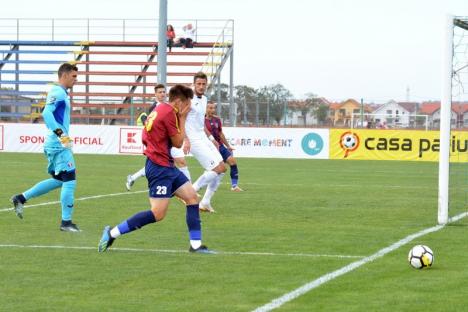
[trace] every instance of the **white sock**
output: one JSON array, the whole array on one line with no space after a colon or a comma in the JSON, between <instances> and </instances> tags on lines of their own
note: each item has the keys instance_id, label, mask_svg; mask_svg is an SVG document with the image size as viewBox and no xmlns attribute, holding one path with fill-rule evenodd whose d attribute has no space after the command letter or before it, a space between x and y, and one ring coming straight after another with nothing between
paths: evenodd
<instances>
[{"instance_id":1,"label":"white sock","mask_svg":"<svg viewBox=\"0 0 468 312\"><path fill-rule=\"evenodd\" d=\"M223 173L219 174L218 174L215 179L214 179L209 183L206 191L201 202L205 204L209 204L211 203L211 199L214 194L219 186L225 174Z\"/></svg>"},{"instance_id":2,"label":"white sock","mask_svg":"<svg viewBox=\"0 0 468 312\"><path fill-rule=\"evenodd\" d=\"M207 188L200 203L202 207L203 206L211 206L211 199L215 192L208 188Z\"/></svg>"},{"instance_id":3,"label":"white sock","mask_svg":"<svg viewBox=\"0 0 468 312\"><path fill-rule=\"evenodd\" d=\"M205 171L193 184L193 186L196 192L197 192L202 188L207 185L211 182L216 178L218 174L216 172L212 171Z\"/></svg>"},{"instance_id":4,"label":"white sock","mask_svg":"<svg viewBox=\"0 0 468 312\"><path fill-rule=\"evenodd\" d=\"M191 176L187 166L182 167L178 168L188 179L190 182L191 180Z\"/></svg>"},{"instance_id":5,"label":"white sock","mask_svg":"<svg viewBox=\"0 0 468 312\"><path fill-rule=\"evenodd\" d=\"M110 234L111 237L116 238L120 236L121 234L117 226L115 226L115 227L111 229Z\"/></svg>"},{"instance_id":6,"label":"white sock","mask_svg":"<svg viewBox=\"0 0 468 312\"><path fill-rule=\"evenodd\" d=\"M201 245L201 240L190 240L190 245L191 245L193 249L198 249Z\"/></svg>"},{"instance_id":7,"label":"white sock","mask_svg":"<svg viewBox=\"0 0 468 312\"><path fill-rule=\"evenodd\" d=\"M132 180L135 181L140 178L145 176L145 167L144 167L138 171L131 176Z\"/></svg>"}]
</instances>

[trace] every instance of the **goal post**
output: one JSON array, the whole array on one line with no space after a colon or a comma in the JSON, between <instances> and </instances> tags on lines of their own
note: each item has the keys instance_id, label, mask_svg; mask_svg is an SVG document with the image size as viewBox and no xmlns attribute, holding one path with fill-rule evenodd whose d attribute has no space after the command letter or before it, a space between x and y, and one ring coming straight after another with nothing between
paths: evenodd
<instances>
[{"instance_id":1,"label":"goal post","mask_svg":"<svg viewBox=\"0 0 468 312\"><path fill-rule=\"evenodd\" d=\"M456 17L452 15L447 15L446 20L445 42L443 54L442 83L442 92L440 114L440 143L439 166L438 193L438 224L446 224L450 220L449 215L450 204L452 199L450 190L451 184L451 167L450 163L451 155L450 151L452 134L452 103L454 95L454 77L462 77L455 82L461 89L456 93L460 100L466 100L466 92L463 83L467 84L466 77L466 76L459 74L468 67L468 61L466 52L468 45L468 17ZM466 163L461 166L456 166L457 170L466 170ZM457 47L462 46L462 53L457 53ZM458 57L456 66L454 66L454 57ZM455 128L457 125L457 121L455 121ZM466 201L461 203L466 205ZM458 187L464 188L463 185ZM458 35L461 31L462 35ZM457 38L453 37L457 34Z\"/></svg>"}]
</instances>

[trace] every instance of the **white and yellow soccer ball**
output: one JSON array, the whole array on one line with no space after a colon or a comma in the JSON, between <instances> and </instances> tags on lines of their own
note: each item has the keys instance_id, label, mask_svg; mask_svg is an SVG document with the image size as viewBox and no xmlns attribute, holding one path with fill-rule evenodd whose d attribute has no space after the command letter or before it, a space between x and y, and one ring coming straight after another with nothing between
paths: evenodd
<instances>
[{"instance_id":1,"label":"white and yellow soccer ball","mask_svg":"<svg viewBox=\"0 0 468 312\"><path fill-rule=\"evenodd\" d=\"M431 267L434 261L434 254L432 250L427 246L423 245L416 245L409 251L408 258L409 263L413 268L420 269L427 268Z\"/></svg>"}]
</instances>

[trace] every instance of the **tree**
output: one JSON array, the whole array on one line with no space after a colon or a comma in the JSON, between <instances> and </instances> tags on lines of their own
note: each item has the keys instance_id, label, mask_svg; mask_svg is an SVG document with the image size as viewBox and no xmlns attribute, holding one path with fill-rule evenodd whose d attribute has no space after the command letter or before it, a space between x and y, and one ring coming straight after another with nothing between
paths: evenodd
<instances>
[{"instance_id":1,"label":"tree","mask_svg":"<svg viewBox=\"0 0 468 312\"><path fill-rule=\"evenodd\" d=\"M229 85L224 83L221 83L219 88L220 92L220 101L218 98L217 88L218 84L215 84L215 88L213 92L210 97L210 99L216 102L220 110L220 116L224 119L229 119L229 106L223 104L229 103Z\"/></svg>"},{"instance_id":2,"label":"tree","mask_svg":"<svg viewBox=\"0 0 468 312\"><path fill-rule=\"evenodd\" d=\"M328 117L329 111L329 106L323 103L320 103L317 108L315 112L315 115L319 124L320 125L324 125L326 122Z\"/></svg>"},{"instance_id":3,"label":"tree","mask_svg":"<svg viewBox=\"0 0 468 312\"><path fill-rule=\"evenodd\" d=\"M307 98L304 100L298 100L290 101L289 105L292 110L300 112L303 119L304 126L308 125L307 124L307 114L311 114L316 117L319 122L324 122L326 119L328 111L328 108L316 94L312 93L306 93Z\"/></svg>"},{"instance_id":4,"label":"tree","mask_svg":"<svg viewBox=\"0 0 468 312\"><path fill-rule=\"evenodd\" d=\"M235 101L238 105L238 114L243 122L252 122L253 117L251 112L255 112L255 108L253 107L255 104L257 93L255 89L251 87L244 85L235 86Z\"/></svg>"},{"instance_id":5,"label":"tree","mask_svg":"<svg viewBox=\"0 0 468 312\"><path fill-rule=\"evenodd\" d=\"M306 94L306 102L308 103L310 111L317 120L317 121L319 125L323 125L326 121L328 116L329 108L329 107L322 98L320 98L315 94L311 92L310 92Z\"/></svg>"},{"instance_id":6,"label":"tree","mask_svg":"<svg viewBox=\"0 0 468 312\"><path fill-rule=\"evenodd\" d=\"M270 102L270 108L271 106L270 113L272 117L273 117L277 124L280 124L280 121L286 116L287 110L287 103L290 98L292 98L292 93L281 84L279 83L265 87L266 94L268 94Z\"/></svg>"}]
</instances>

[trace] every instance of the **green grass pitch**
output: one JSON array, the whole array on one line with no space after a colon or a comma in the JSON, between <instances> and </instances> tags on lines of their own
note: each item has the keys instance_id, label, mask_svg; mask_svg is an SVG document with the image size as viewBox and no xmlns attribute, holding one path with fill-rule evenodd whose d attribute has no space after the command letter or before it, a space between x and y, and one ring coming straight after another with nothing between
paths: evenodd
<instances>
[{"instance_id":1,"label":"green grass pitch","mask_svg":"<svg viewBox=\"0 0 468 312\"><path fill-rule=\"evenodd\" d=\"M74 220L82 229L81 234L59 232L60 205L56 203L26 208L23 220L18 219L12 211L7 211L11 195L21 192L46 177L44 156L38 154L0 153L0 311L251 311L303 285L372 254L409 235L435 225L437 214L437 163L372 161L239 159L240 185L247 191L233 194L229 189L228 173L213 200L216 214L202 214L204 243L220 253L216 255L189 255L184 206L176 200L172 200L165 220L119 238L107 253L98 254L97 245L104 225L114 225L137 212L149 208L145 179L138 180L130 193L124 187L126 175L143 167L143 156L111 156L77 155L77 187ZM352 271L328 282L281 306L279 311L466 311L468 297L467 220L462 220L416 240ZM435 253L435 265L427 270L413 270L406 261L408 251L414 244L427 244ZM29 205L58 201L59 193L55 191L30 201ZM202 172L193 159L189 159L192 176L197 177Z\"/></svg>"}]
</instances>

